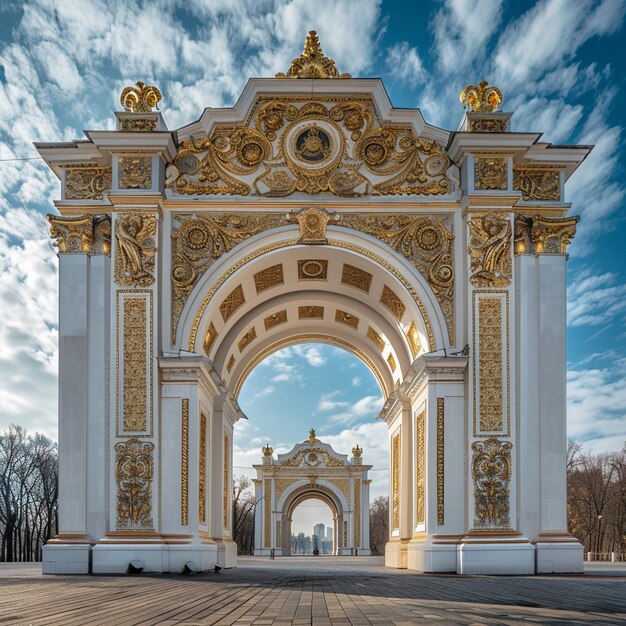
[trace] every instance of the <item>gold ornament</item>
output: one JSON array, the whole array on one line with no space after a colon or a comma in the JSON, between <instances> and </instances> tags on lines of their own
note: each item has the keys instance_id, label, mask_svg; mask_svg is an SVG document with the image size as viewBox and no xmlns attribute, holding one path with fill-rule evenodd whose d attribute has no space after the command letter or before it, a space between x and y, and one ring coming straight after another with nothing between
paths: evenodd
<instances>
[{"instance_id":1,"label":"gold ornament","mask_svg":"<svg viewBox=\"0 0 626 626\"><path fill-rule=\"evenodd\" d=\"M185 526L189 524L189 513L188 509L189 499L189 398L182 398L181 443L181 525Z\"/></svg>"},{"instance_id":2,"label":"gold ornament","mask_svg":"<svg viewBox=\"0 0 626 626\"><path fill-rule=\"evenodd\" d=\"M560 171L556 169L546 169L513 167L513 189L522 191L522 201L541 200L545 200L560 201Z\"/></svg>"},{"instance_id":3,"label":"gold ornament","mask_svg":"<svg viewBox=\"0 0 626 626\"><path fill-rule=\"evenodd\" d=\"M400 298L386 285L384 285L380 301L383 304L390 310L398 322L400 322L405 311L406 307Z\"/></svg>"},{"instance_id":4,"label":"gold ornament","mask_svg":"<svg viewBox=\"0 0 626 626\"><path fill-rule=\"evenodd\" d=\"M198 486L199 522L206 524L207 520L206 509L206 495L207 451L207 419L205 415L201 413L200 418L199 449L199 466L198 464L199 479Z\"/></svg>"},{"instance_id":5,"label":"gold ornament","mask_svg":"<svg viewBox=\"0 0 626 626\"><path fill-rule=\"evenodd\" d=\"M267 289L284 283L283 272L283 268L282 264L278 264L269 267L259 272L255 273L253 277L257 294Z\"/></svg>"},{"instance_id":6,"label":"gold ornament","mask_svg":"<svg viewBox=\"0 0 626 626\"><path fill-rule=\"evenodd\" d=\"M245 333L238 343L238 347L240 352L241 352L257 337L256 330L253 326L247 333Z\"/></svg>"},{"instance_id":7,"label":"gold ornament","mask_svg":"<svg viewBox=\"0 0 626 626\"><path fill-rule=\"evenodd\" d=\"M121 119L121 130L127 132L150 132L156 130L157 124L157 119Z\"/></svg>"},{"instance_id":8,"label":"gold ornament","mask_svg":"<svg viewBox=\"0 0 626 626\"><path fill-rule=\"evenodd\" d=\"M69 200L83 199L90 200L102 200L105 192L111 190L112 180L112 171L111 167L105 167L90 165L84 166L67 166L63 168L65 172L65 176L64 199Z\"/></svg>"},{"instance_id":9,"label":"gold ornament","mask_svg":"<svg viewBox=\"0 0 626 626\"><path fill-rule=\"evenodd\" d=\"M155 107L158 111L158 103L161 99L161 94L158 88L154 86L146 85L142 82L138 80L135 87L127 87L123 89L120 98L120 102L126 111L131 111L136 113L143 112L151 112Z\"/></svg>"},{"instance_id":10,"label":"gold ornament","mask_svg":"<svg viewBox=\"0 0 626 626\"><path fill-rule=\"evenodd\" d=\"M351 78L351 74L342 74L341 76L335 66L335 62L324 55L321 48L318 37L315 31L309 31L305 43L302 55L293 60L287 74L278 73L274 76L277 78L298 78L302 79L321 78Z\"/></svg>"},{"instance_id":11,"label":"gold ornament","mask_svg":"<svg viewBox=\"0 0 626 626\"><path fill-rule=\"evenodd\" d=\"M152 185L152 157L145 157L131 156L118 159L119 175L119 189L150 189Z\"/></svg>"},{"instance_id":12,"label":"gold ornament","mask_svg":"<svg viewBox=\"0 0 626 626\"><path fill-rule=\"evenodd\" d=\"M352 453L355 460L361 460L363 449L359 447L358 443L353 449L352 447Z\"/></svg>"},{"instance_id":13,"label":"gold ornament","mask_svg":"<svg viewBox=\"0 0 626 626\"><path fill-rule=\"evenodd\" d=\"M225 323L230 317L239 307L245 303L245 299L242 286L238 285L223 301L220 305L219 310Z\"/></svg>"},{"instance_id":14,"label":"gold ornament","mask_svg":"<svg viewBox=\"0 0 626 626\"><path fill-rule=\"evenodd\" d=\"M313 428L311 428L309 432L309 436L308 441L310 443L315 443L319 441L316 437L315 429Z\"/></svg>"},{"instance_id":15,"label":"gold ornament","mask_svg":"<svg viewBox=\"0 0 626 626\"><path fill-rule=\"evenodd\" d=\"M391 451L392 463L391 482L392 500L391 504L392 508L392 530L399 529L400 525L400 432L392 437Z\"/></svg>"},{"instance_id":16,"label":"gold ornament","mask_svg":"<svg viewBox=\"0 0 626 626\"><path fill-rule=\"evenodd\" d=\"M422 409L416 416L416 459L415 457L416 467L416 524L421 524L425 523L425 505L426 483L426 409Z\"/></svg>"},{"instance_id":17,"label":"gold ornament","mask_svg":"<svg viewBox=\"0 0 626 626\"><path fill-rule=\"evenodd\" d=\"M506 190L508 186L508 160L505 158L491 158L475 157L474 180L474 187L478 190Z\"/></svg>"},{"instance_id":18,"label":"gold ornament","mask_svg":"<svg viewBox=\"0 0 626 626\"><path fill-rule=\"evenodd\" d=\"M323 318L324 314L324 307L322 306L310 305L312 306L298 306L298 313L299 319L314 318Z\"/></svg>"},{"instance_id":19,"label":"gold ornament","mask_svg":"<svg viewBox=\"0 0 626 626\"><path fill-rule=\"evenodd\" d=\"M228 529L230 527L229 523L230 517L230 494L231 490L230 469L230 438L228 434L224 432L224 440L223 449L224 453L223 476L223 525L224 529Z\"/></svg>"},{"instance_id":20,"label":"gold ornament","mask_svg":"<svg viewBox=\"0 0 626 626\"><path fill-rule=\"evenodd\" d=\"M502 133L506 132L507 124L506 119L493 119L471 118L469 121L469 126L468 128L469 132L489 132Z\"/></svg>"},{"instance_id":21,"label":"gold ornament","mask_svg":"<svg viewBox=\"0 0 626 626\"><path fill-rule=\"evenodd\" d=\"M118 530L145 530L153 528L151 486L153 475L153 457L154 443L144 443L138 438L132 438L124 442L115 444L115 474L117 487L116 526Z\"/></svg>"},{"instance_id":22,"label":"gold ornament","mask_svg":"<svg viewBox=\"0 0 626 626\"><path fill-rule=\"evenodd\" d=\"M359 318L346 312L342 310L337 309L335 316L335 321L343 323L357 329L359 322Z\"/></svg>"},{"instance_id":23,"label":"gold ornament","mask_svg":"<svg viewBox=\"0 0 626 626\"><path fill-rule=\"evenodd\" d=\"M535 254L565 254L568 246L576 233L576 225L580 218L577 216L565 218L552 218L538 215L533 217L532 224L532 239L534 246Z\"/></svg>"},{"instance_id":24,"label":"gold ornament","mask_svg":"<svg viewBox=\"0 0 626 626\"><path fill-rule=\"evenodd\" d=\"M277 325L287 322L287 310L283 310L264 318L264 326L266 331L272 328Z\"/></svg>"},{"instance_id":25,"label":"gold ornament","mask_svg":"<svg viewBox=\"0 0 626 626\"><path fill-rule=\"evenodd\" d=\"M472 273L469 279L474 286L481 287L501 287L510 285L512 277L511 242L511 226L507 216L502 217L494 213L473 215L469 221L470 237L468 251L470 255L470 269Z\"/></svg>"},{"instance_id":26,"label":"gold ornament","mask_svg":"<svg viewBox=\"0 0 626 626\"><path fill-rule=\"evenodd\" d=\"M472 444L472 477L474 481L475 516L474 527L478 529L508 528L510 524L509 511L509 486L511 474L511 454L512 444L508 442L502 442L495 438L490 438L484 441L477 441Z\"/></svg>"},{"instance_id":27,"label":"gold ornament","mask_svg":"<svg viewBox=\"0 0 626 626\"><path fill-rule=\"evenodd\" d=\"M290 215L290 219L298 222L300 229L300 238L298 243L319 245L327 243L326 234L326 229L327 225L330 220L330 216L326 211L311 207Z\"/></svg>"},{"instance_id":28,"label":"gold ornament","mask_svg":"<svg viewBox=\"0 0 626 626\"><path fill-rule=\"evenodd\" d=\"M272 456L273 452L273 448L271 447L269 443L264 447L262 448L262 452L264 456Z\"/></svg>"},{"instance_id":29,"label":"gold ornament","mask_svg":"<svg viewBox=\"0 0 626 626\"><path fill-rule=\"evenodd\" d=\"M93 240L93 216L88 216L64 217L48 214L46 217L50 225L51 237L55 238L57 247L60 253L66 254L68 253L75 254L90 253Z\"/></svg>"},{"instance_id":30,"label":"gold ornament","mask_svg":"<svg viewBox=\"0 0 626 626\"><path fill-rule=\"evenodd\" d=\"M437 397L437 524L444 525L444 485L445 455L444 438L445 398Z\"/></svg>"},{"instance_id":31,"label":"gold ornament","mask_svg":"<svg viewBox=\"0 0 626 626\"><path fill-rule=\"evenodd\" d=\"M492 112L497 111L503 101L503 97L501 91L497 87L488 85L488 81L482 81L477 85L470 85L464 88L460 95L460 99L464 109L468 108L473 111L478 112Z\"/></svg>"},{"instance_id":32,"label":"gold ornament","mask_svg":"<svg viewBox=\"0 0 626 626\"><path fill-rule=\"evenodd\" d=\"M385 343L383 339L377 331L370 326L367 332L367 337L373 341L381 352L384 351Z\"/></svg>"},{"instance_id":33,"label":"gold ornament","mask_svg":"<svg viewBox=\"0 0 626 626\"><path fill-rule=\"evenodd\" d=\"M156 242L157 219L153 213L117 213L115 227L116 249L114 275L115 282L119 285L126 286L150 286L155 282L154 271L155 256L157 251Z\"/></svg>"},{"instance_id":34,"label":"gold ornament","mask_svg":"<svg viewBox=\"0 0 626 626\"><path fill-rule=\"evenodd\" d=\"M343 264L341 282L361 290L369 294L372 278L373 275L357 267L347 264Z\"/></svg>"}]
</instances>

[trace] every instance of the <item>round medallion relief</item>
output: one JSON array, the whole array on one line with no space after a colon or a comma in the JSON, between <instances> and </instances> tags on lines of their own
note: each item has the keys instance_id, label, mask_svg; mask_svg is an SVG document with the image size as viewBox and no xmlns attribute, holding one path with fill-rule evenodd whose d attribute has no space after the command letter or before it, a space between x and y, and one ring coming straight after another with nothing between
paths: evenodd
<instances>
[{"instance_id":1,"label":"round medallion relief","mask_svg":"<svg viewBox=\"0 0 626 626\"><path fill-rule=\"evenodd\" d=\"M343 150L344 137L331 120L314 117L299 121L286 130L284 148L290 167L296 174L301 173L321 175L328 172L338 164Z\"/></svg>"}]
</instances>

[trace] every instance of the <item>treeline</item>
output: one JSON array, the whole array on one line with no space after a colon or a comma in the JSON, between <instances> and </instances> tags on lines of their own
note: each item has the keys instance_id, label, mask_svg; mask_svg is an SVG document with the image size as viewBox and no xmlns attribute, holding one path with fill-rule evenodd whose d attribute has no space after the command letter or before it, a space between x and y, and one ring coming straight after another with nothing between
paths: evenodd
<instances>
[{"instance_id":1,"label":"treeline","mask_svg":"<svg viewBox=\"0 0 626 626\"><path fill-rule=\"evenodd\" d=\"M58 456L56 443L42 435L28 436L25 429L19 426L11 425L8 430L0 435L0 561L39 561L42 557L42 546L57 532L58 472Z\"/></svg>"},{"instance_id":2,"label":"treeline","mask_svg":"<svg viewBox=\"0 0 626 626\"><path fill-rule=\"evenodd\" d=\"M569 531L583 543L586 552L597 553L626 553L626 446L618 452L593 454L583 453L581 443L570 441L568 445L567 469L568 479L568 517Z\"/></svg>"}]
</instances>

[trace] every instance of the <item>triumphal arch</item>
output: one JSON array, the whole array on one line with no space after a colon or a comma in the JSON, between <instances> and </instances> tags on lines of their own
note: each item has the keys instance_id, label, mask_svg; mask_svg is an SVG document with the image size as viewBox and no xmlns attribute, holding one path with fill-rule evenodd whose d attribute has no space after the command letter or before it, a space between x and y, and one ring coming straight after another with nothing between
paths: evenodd
<instances>
[{"instance_id":1,"label":"triumphal arch","mask_svg":"<svg viewBox=\"0 0 626 626\"><path fill-rule=\"evenodd\" d=\"M308 439L295 445L288 453L278 455L274 459L273 448L268 444L262 448L262 464L254 466L257 476L255 480L255 555L291 555L291 524L294 511L302 503L310 499L316 499L327 505L333 516L333 555L370 556L369 535L369 488L371 481L368 477L368 472L373 466L363 464L363 449L357 444L352 450L352 458L336 452L331 446L316 437L315 430L311 428Z\"/></svg>"},{"instance_id":2,"label":"triumphal arch","mask_svg":"<svg viewBox=\"0 0 626 626\"><path fill-rule=\"evenodd\" d=\"M467 87L461 95L466 109L455 132L428 125L419 110L393 108L380 79L356 79L339 72L312 32L286 74L250 80L234 108L206 108L197 121L171 132L156 107L162 97L157 88L140 83L123 91L116 130L87 131L84 141L37 144L40 153L62 182L57 215L48 217L59 252L59 431L60 469L59 534L44 548L44 572L125 572L131 560L147 571L179 571L191 560L198 569L237 563L231 527L233 424L243 416L236 400L243 381L259 361L285 345L301 342L327 342L350 350L372 369L386 401L379 417L387 423L390 443L390 537L386 549L387 565L430 572L519 573L581 571L583 547L567 533L565 468L566 422L565 390L566 258L578 218L568 217L564 186L591 148L543 143L539 132L511 132L511 113L499 112L503 94L485 82Z\"/></svg>"}]
</instances>

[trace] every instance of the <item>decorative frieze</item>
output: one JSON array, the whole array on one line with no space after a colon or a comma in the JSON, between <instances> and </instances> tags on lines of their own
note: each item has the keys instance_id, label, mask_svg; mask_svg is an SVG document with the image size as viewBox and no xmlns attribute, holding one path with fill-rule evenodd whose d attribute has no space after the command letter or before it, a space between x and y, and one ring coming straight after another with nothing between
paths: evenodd
<instances>
[{"instance_id":1,"label":"decorative frieze","mask_svg":"<svg viewBox=\"0 0 626 626\"><path fill-rule=\"evenodd\" d=\"M268 316L264 318L264 326L266 331L280 324L287 322L287 310L282 310Z\"/></svg>"},{"instance_id":2,"label":"decorative frieze","mask_svg":"<svg viewBox=\"0 0 626 626\"><path fill-rule=\"evenodd\" d=\"M299 319L316 318L323 318L324 314L324 307L317 305L313 305L309 306L298 306L298 315Z\"/></svg>"},{"instance_id":3,"label":"decorative frieze","mask_svg":"<svg viewBox=\"0 0 626 626\"><path fill-rule=\"evenodd\" d=\"M343 310L337 309L335 315L335 321L348 325L356 329L358 328L359 318Z\"/></svg>"},{"instance_id":4,"label":"decorative frieze","mask_svg":"<svg viewBox=\"0 0 626 626\"><path fill-rule=\"evenodd\" d=\"M392 436L391 455L391 483L392 500L391 504L392 510L392 530L397 530L400 526L400 432Z\"/></svg>"},{"instance_id":5,"label":"decorative frieze","mask_svg":"<svg viewBox=\"0 0 626 626\"><path fill-rule=\"evenodd\" d=\"M117 491L116 516L116 530L136 531L153 530L152 503L153 458L154 443L144 442L137 438L132 438L115 445L115 475Z\"/></svg>"},{"instance_id":6,"label":"decorative frieze","mask_svg":"<svg viewBox=\"0 0 626 626\"><path fill-rule=\"evenodd\" d=\"M510 285L512 278L511 240L512 235L511 226L508 216L501 216L495 213L473 214L469 221L470 237L468 251L470 258L470 283L477 287L504 287Z\"/></svg>"},{"instance_id":7,"label":"decorative frieze","mask_svg":"<svg viewBox=\"0 0 626 626\"><path fill-rule=\"evenodd\" d=\"M121 130L127 132L151 132L157 129L157 119L133 118L124 118L120 120Z\"/></svg>"},{"instance_id":8,"label":"decorative frieze","mask_svg":"<svg viewBox=\"0 0 626 626\"><path fill-rule=\"evenodd\" d=\"M424 408L417 413L415 420L415 424L416 440L415 444L416 484L416 525L420 525L425 523L425 505L426 481L426 409Z\"/></svg>"},{"instance_id":9,"label":"decorative frieze","mask_svg":"<svg viewBox=\"0 0 626 626\"><path fill-rule=\"evenodd\" d=\"M155 269L157 218L154 213L142 213L117 213L115 219L115 237L116 241L114 271L114 278L116 283L121 286L136 287L146 287L152 285L155 280L154 273Z\"/></svg>"},{"instance_id":10,"label":"decorative frieze","mask_svg":"<svg viewBox=\"0 0 626 626\"><path fill-rule=\"evenodd\" d=\"M254 274L254 281L257 294L267 289L284 283L283 270L282 264L276 264Z\"/></svg>"},{"instance_id":11,"label":"decorative frieze","mask_svg":"<svg viewBox=\"0 0 626 626\"><path fill-rule=\"evenodd\" d=\"M238 285L222 302L219 307L220 312L225 323L239 307L245 303L245 299L242 286Z\"/></svg>"},{"instance_id":12,"label":"decorative frieze","mask_svg":"<svg viewBox=\"0 0 626 626\"><path fill-rule=\"evenodd\" d=\"M513 189L522 192L522 201L529 201L536 200L559 201L561 198L561 177L559 169L536 168L521 167L513 166Z\"/></svg>"},{"instance_id":13,"label":"decorative frieze","mask_svg":"<svg viewBox=\"0 0 626 626\"><path fill-rule=\"evenodd\" d=\"M207 509L206 505L207 491L206 487L207 471L207 418L202 412L200 416L199 435L198 490L198 517L201 524L207 524Z\"/></svg>"},{"instance_id":14,"label":"decorative frieze","mask_svg":"<svg viewBox=\"0 0 626 626\"><path fill-rule=\"evenodd\" d=\"M372 278L372 274L350 264L343 264L341 280L342 283L354 287L363 291L369 294Z\"/></svg>"},{"instance_id":15,"label":"decorative frieze","mask_svg":"<svg viewBox=\"0 0 626 626\"><path fill-rule=\"evenodd\" d=\"M308 259L298 260L298 280L305 280L309 279L318 280L327 280L328 265L328 261L323 259L318 260Z\"/></svg>"},{"instance_id":16,"label":"decorative frieze","mask_svg":"<svg viewBox=\"0 0 626 626\"><path fill-rule=\"evenodd\" d=\"M152 157L148 156L137 156L136 155L118 158L118 183L119 189L150 189L152 186Z\"/></svg>"},{"instance_id":17,"label":"decorative frieze","mask_svg":"<svg viewBox=\"0 0 626 626\"><path fill-rule=\"evenodd\" d=\"M475 157L474 168L474 188L478 190L506 190L508 187L508 159L496 157Z\"/></svg>"},{"instance_id":18,"label":"decorative frieze","mask_svg":"<svg viewBox=\"0 0 626 626\"><path fill-rule=\"evenodd\" d=\"M403 315L406 309L405 305L399 297L386 285L384 285L380 300L380 302L388 308L396 319L397 321L401 321Z\"/></svg>"},{"instance_id":19,"label":"decorative frieze","mask_svg":"<svg viewBox=\"0 0 626 626\"><path fill-rule=\"evenodd\" d=\"M479 529L487 529L510 528L509 502L509 486L511 475L511 454L512 444L508 442L503 442L495 438L490 438L484 441L477 441L472 444L472 477L474 481L474 528Z\"/></svg>"},{"instance_id":20,"label":"decorative frieze","mask_svg":"<svg viewBox=\"0 0 626 626\"><path fill-rule=\"evenodd\" d=\"M507 132L507 123L506 119L490 118L479 118L470 118L468 121L468 132L501 133Z\"/></svg>"},{"instance_id":21,"label":"decorative frieze","mask_svg":"<svg viewBox=\"0 0 626 626\"><path fill-rule=\"evenodd\" d=\"M445 513L445 457L445 398L439 396L437 399L437 525L444 525Z\"/></svg>"},{"instance_id":22,"label":"decorative frieze","mask_svg":"<svg viewBox=\"0 0 626 626\"><path fill-rule=\"evenodd\" d=\"M181 525L186 526L189 524L189 398L182 399L181 418Z\"/></svg>"},{"instance_id":23,"label":"decorative frieze","mask_svg":"<svg viewBox=\"0 0 626 626\"><path fill-rule=\"evenodd\" d=\"M111 190L112 182L112 168L109 166L87 165L76 166L68 165L63 168L65 173L64 200L102 200L106 192Z\"/></svg>"},{"instance_id":24,"label":"decorative frieze","mask_svg":"<svg viewBox=\"0 0 626 626\"><path fill-rule=\"evenodd\" d=\"M579 217L555 218L539 215L531 216L515 215L515 254L566 254L568 246L576 233L576 227Z\"/></svg>"}]
</instances>

